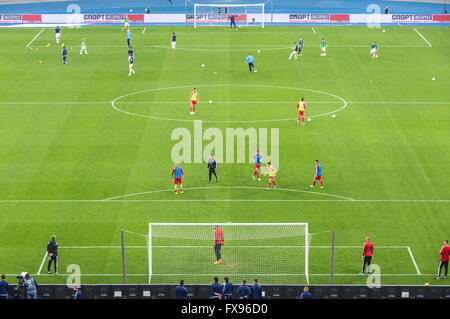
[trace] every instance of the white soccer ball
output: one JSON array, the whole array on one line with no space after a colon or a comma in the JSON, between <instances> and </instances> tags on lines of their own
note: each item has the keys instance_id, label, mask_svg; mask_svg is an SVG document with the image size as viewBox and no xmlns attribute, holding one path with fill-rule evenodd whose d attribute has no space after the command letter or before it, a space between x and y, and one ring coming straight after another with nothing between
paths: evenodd
<instances>
[{"instance_id":1,"label":"white soccer ball","mask_svg":"<svg viewBox=\"0 0 450 319\"><path fill-rule=\"evenodd\" d=\"M205 64L202 64L201 67L205 67Z\"/></svg>"},{"instance_id":2,"label":"white soccer ball","mask_svg":"<svg viewBox=\"0 0 450 319\"><path fill-rule=\"evenodd\" d=\"M308 118L307 121L310 122L311 120L311 118Z\"/></svg>"},{"instance_id":3,"label":"white soccer ball","mask_svg":"<svg viewBox=\"0 0 450 319\"><path fill-rule=\"evenodd\" d=\"M133 12L133 9L130 9L130 12Z\"/></svg>"},{"instance_id":4,"label":"white soccer ball","mask_svg":"<svg viewBox=\"0 0 450 319\"><path fill-rule=\"evenodd\" d=\"M336 115L334 114L333 113L332 118L336 118Z\"/></svg>"},{"instance_id":5,"label":"white soccer ball","mask_svg":"<svg viewBox=\"0 0 450 319\"><path fill-rule=\"evenodd\" d=\"M435 78L433 76L432 81L435 81Z\"/></svg>"},{"instance_id":6,"label":"white soccer ball","mask_svg":"<svg viewBox=\"0 0 450 319\"><path fill-rule=\"evenodd\" d=\"M380 56L376 55L375 54L375 58L378 58Z\"/></svg>"},{"instance_id":7,"label":"white soccer ball","mask_svg":"<svg viewBox=\"0 0 450 319\"><path fill-rule=\"evenodd\" d=\"M257 49L257 53L260 53L262 51L258 50Z\"/></svg>"},{"instance_id":8,"label":"white soccer ball","mask_svg":"<svg viewBox=\"0 0 450 319\"><path fill-rule=\"evenodd\" d=\"M212 100L209 100L210 105L212 102Z\"/></svg>"},{"instance_id":9,"label":"white soccer ball","mask_svg":"<svg viewBox=\"0 0 450 319\"><path fill-rule=\"evenodd\" d=\"M384 32L385 32L385 30L381 31Z\"/></svg>"},{"instance_id":10,"label":"white soccer ball","mask_svg":"<svg viewBox=\"0 0 450 319\"><path fill-rule=\"evenodd\" d=\"M254 71L255 72L257 72L256 68Z\"/></svg>"}]
</instances>

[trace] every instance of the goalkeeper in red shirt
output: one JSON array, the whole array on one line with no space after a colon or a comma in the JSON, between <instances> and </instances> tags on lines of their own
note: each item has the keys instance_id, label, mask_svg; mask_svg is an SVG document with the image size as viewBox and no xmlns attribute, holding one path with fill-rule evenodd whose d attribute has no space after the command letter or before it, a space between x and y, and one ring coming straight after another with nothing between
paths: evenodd
<instances>
[{"instance_id":1,"label":"goalkeeper in red shirt","mask_svg":"<svg viewBox=\"0 0 450 319\"><path fill-rule=\"evenodd\" d=\"M214 228L214 248L217 260L214 264L222 264L222 260L220 250L222 245L223 247L224 243L224 238L222 230L220 229L218 225L215 225Z\"/></svg>"},{"instance_id":2,"label":"goalkeeper in red shirt","mask_svg":"<svg viewBox=\"0 0 450 319\"><path fill-rule=\"evenodd\" d=\"M367 274L371 273L370 272L370 266L373 254L373 244L370 240L369 236L368 235L365 239L366 242L364 243L362 255L362 259L363 263L362 267L362 271L360 274L362 277L365 273L365 268L367 264Z\"/></svg>"}]
</instances>

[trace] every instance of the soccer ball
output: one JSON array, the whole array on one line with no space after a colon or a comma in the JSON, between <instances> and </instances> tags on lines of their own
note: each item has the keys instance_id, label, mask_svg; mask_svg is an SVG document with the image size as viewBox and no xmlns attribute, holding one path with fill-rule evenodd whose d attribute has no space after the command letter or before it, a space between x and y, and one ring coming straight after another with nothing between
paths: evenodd
<instances>
[{"instance_id":1,"label":"soccer ball","mask_svg":"<svg viewBox=\"0 0 450 319\"><path fill-rule=\"evenodd\" d=\"M435 81L435 78L433 76L432 81Z\"/></svg>"},{"instance_id":2,"label":"soccer ball","mask_svg":"<svg viewBox=\"0 0 450 319\"><path fill-rule=\"evenodd\" d=\"M212 102L212 100L209 100L210 105Z\"/></svg>"},{"instance_id":3,"label":"soccer ball","mask_svg":"<svg viewBox=\"0 0 450 319\"><path fill-rule=\"evenodd\" d=\"M133 12L133 9L130 9L130 12Z\"/></svg>"},{"instance_id":4,"label":"soccer ball","mask_svg":"<svg viewBox=\"0 0 450 319\"><path fill-rule=\"evenodd\" d=\"M378 58L380 56L376 55L375 54L375 58Z\"/></svg>"},{"instance_id":5,"label":"soccer ball","mask_svg":"<svg viewBox=\"0 0 450 319\"><path fill-rule=\"evenodd\" d=\"M336 118L336 115L334 114L333 113L332 118Z\"/></svg>"},{"instance_id":6,"label":"soccer ball","mask_svg":"<svg viewBox=\"0 0 450 319\"><path fill-rule=\"evenodd\" d=\"M384 32L385 32L385 30L381 31Z\"/></svg>"},{"instance_id":7,"label":"soccer ball","mask_svg":"<svg viewBox=\"0 0 450 319\"><path fill-rule=\"evenodd\" d=\"M205 67L205 64L200 65L203 67Z\"/></svg>"},{"instance_id":8,"label":"soccer ball","mask_svg":"<svg viewBox=\"0 0 450 319\"><path fill-rule=\"evenodd\" d=\"M308 118L307 121L310 122L311 120L311 118Z\"/></svg>"},{"instance_id":9,"label":"soccer ball","mask_svg":"<svg viewBox=\"0 0 450 319\"><path fill-rule=\"evenodd\" d=\"M257 72L256 68L254 71L255 72Z\"/></svg>"},{"instance_id":10,"label":"soccer ball","mask_svg":"<svg viewBox=\"0 0 450 319\"><path fill-rule=\"evenodd\" d=\"M260 53L262 51L258 50L257 53Z\"/></svg>"}]
</instances>

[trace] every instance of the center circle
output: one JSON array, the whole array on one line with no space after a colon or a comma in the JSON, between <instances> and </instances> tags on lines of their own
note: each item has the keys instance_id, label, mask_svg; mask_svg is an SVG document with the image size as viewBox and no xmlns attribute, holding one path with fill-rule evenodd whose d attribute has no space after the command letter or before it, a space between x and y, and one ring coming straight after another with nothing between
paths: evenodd
<instances>
[{"instance_id":1,"label":"center circle","mask_svg":"<svg viewBox=\"0 0 450 319\"><path fill-rule=\"evenodd\" d=\"M317 95L326 97L325 101L312 101L306 97L305 100L307 107L306 117L312 118L321 117L341 111L347 107L347 101L341 97L330 93L309 89L266 85L226 84L208 84L204 85L196 85L156 88L133 92L120 96L112 100L111 104L114 109L125 114L138 117L169 121L192 122L195 120L201 120L207 123L246 123L269 122L291 121L297 119L297 117L285 118L273 115L268 118L248 120L208 120L201 118L202 110L207 110L213 114L220 110L216 105L223 105L236 108L235 113L242 115L247 111L252 113L252 116L260 110L255 107L250 110L243 109L240 105L260 105L269 104L277 114L282 113L287 109L278 106L289 104L289 113L296 115L296 104L295 100L289 101L269 101L265 100L253 101L246 101L247 96L241 96L245 99L237 101L229 101L225 99L220 100L221 92L214 92L209 95L202 95L206 88L233 88L234 90L247 89L250 91L258 89L266 91L271 90L289 90L292 92L306 92L302 95L308 94L311 96ZM184 106L180 113L185 117L191 118L180 118L155 115L128 110L124 107L118 107L119 104L144 107L161 105L165 107L164 112L168 108L172 111L168 106L179 105ZM195 86L198 89L200 98L197 108L200 111L193 116L189 116L189 99L188 95ZM150 93L156 94L161 92L167 96L168 101L147 101L141 97L143 94ZM316 114L308 115L313 105L320 106L339 104L336 108ZM173 101L173 93L177 90L185 90L183 101ZM130 97L138 97L136 101L130 101L126 99ZM296 94L297 101L301 95ZM213 100L216 96L219 100ZM221 116L220 112L217 116ZM208 118L212 118L210 114Z\"/></svg>"}]
</instances>

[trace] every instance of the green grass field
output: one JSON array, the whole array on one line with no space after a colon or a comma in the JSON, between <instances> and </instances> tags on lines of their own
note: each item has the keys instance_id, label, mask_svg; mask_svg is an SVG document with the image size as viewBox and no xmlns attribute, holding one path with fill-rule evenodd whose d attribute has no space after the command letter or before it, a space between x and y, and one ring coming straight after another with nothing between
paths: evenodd
<instances>
[{"instance_id":1,"label":"green grass field","mask_svg":"<svg viewBox=\"0 0 450 319\"><path fill-rule=\"evenodd\" d=\"M66 283L68 264L79 264L83 283L121 283L120 229L135 233L126 233L128 283L148 283L147 239L137 234L148 234L148 223L307 223L312 234L309 263L310 284L329 283L331 229L336 230L335 284L365 284L367 279L359 276L363 238L370 234L375 246L374 263L381 267L381 284L445 284L449 281L432 281L437 269L442 241L449 238L450 208L450 30L446 27L416 27L429 44L411 27L385 27L385 31L360 27L316 26L312 27L288 27L242 28L234 33L223 27L145 27L132 27L136 75L129 78L125 34L117 27L62 28L62 39L69 51L67 66L61 64L61 48L56 46L53 29L47 29L32 41L41 28L0 28L0 142L0 272L11 276L24 271L32 272L39 283ZM185 194L173 195L171 150L176 143L170 136L176 128L185 128L194 135L194 120L202 120L203 133L209 128L217 128L225 135L227 128L279 129L278 189L267 191L268 177L259 182L252 179L252 163L221 163L218 169L220 183L208 184L206 163L183 163ZM154 257L173 265L172 272L192 271L225 274L226 265L212 265L215 253L211 250L158 251ZM46 245L53 233L58 237L60 276L48 275L44 258ZM297 102L303 96L307 104L306 116L313 120L304 126L296 126ZM322 163L325 188L311 188L316 158ZM303 36L305 45L302 58L287 61L292 43ZM200 102L195 115L189 115L189 94L195 86L199 92ZM255 56L258 73L250 73L244 59L250 51ZM379 43L379 58L374 60L369 56L369 42ZM81 36L87 36L88 55L79 55ZM321 37L328 41L327 57L321 57L319 44ZM177 32L177 50L170 50L170 34ZM283 271L295 271L297 265L287 262ZM174 276L173 283L184 278L189 285L189 276ZM268 250L264 253L274 257L281 252ZM234 282L254 278L231 277ZM238 266L241 273L248 260Z\"/></svg>"}]
</instances>

